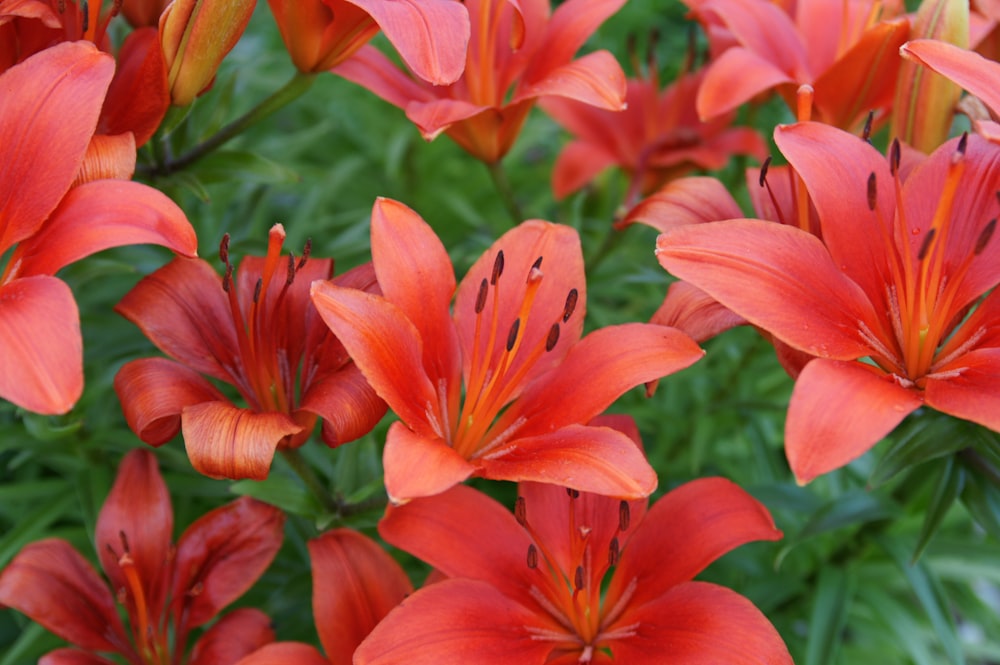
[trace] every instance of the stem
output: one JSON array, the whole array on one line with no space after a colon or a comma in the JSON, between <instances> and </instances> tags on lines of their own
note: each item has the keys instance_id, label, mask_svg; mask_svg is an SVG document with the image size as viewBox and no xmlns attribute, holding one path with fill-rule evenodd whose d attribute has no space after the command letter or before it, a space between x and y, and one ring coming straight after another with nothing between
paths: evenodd
<instances>
[{"instance_id":1,"label":"stem","mask_svg":"<svg viewBox=\"0 0 1000 665\"><path fill-rule=\"evenodd\" d=\"M501 160L486 164L492 180L497 191L515 225L519 224L526 218L517 202L503 166Z\"/></svg>"},{"instance_id":2,"label":"stem","mask_svg":"<svg viewBox=\"0 0 1000 665\"><path fill-rule=\"evenodd\" d=\"M995 487L1000 488L1000 471L991 462L991 461L972 448L965 448L958 453L963 462L978 472Z\"/></svg>"},{"instance_id":3,"label":"stem","mask_svg":"<svg viewBox=\"0 0 1000 665\"><path fill-rule=\"evenodd\" d=\"M610 226L607 231L603 239L601 244L590 259L585 262L589 274L593 274L598 266L620 243L623 232L618 230L614 226Z\"/></svg>"},{"instance_id":4,"label":"stem","mask_svg":"<svg viewBox=\"0 0 1000 665\"><path fill-rule=\"evenodd\" d=\"M340 515L341 505L327 490L312 468L297 449L279 449L281 454L292 469L300 478L308 489L328 513Z\"/></svg>"},{"instance_id":5,"label":"stem","mask_svg":"<svg viewBox=\"0 0 1000 665\"><path fill-rule=\"evenodd\" d=\"M144 176L163 176L185 168L226 143L254 125L264 120L305 93L314 83L317 74L297 72L294 76L283 86L246 113L222 128L218 132L175 159L167 159L163 162L155 165L143 165L136 168L137 173Z\"/></svg>"}]
</instances>

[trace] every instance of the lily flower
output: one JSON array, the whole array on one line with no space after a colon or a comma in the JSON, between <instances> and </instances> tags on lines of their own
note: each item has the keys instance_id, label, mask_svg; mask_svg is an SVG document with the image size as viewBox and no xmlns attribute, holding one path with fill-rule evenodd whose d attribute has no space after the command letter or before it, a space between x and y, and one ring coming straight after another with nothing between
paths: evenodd
<instances>
[{"instance_id":1,"label":"lily flower","mask_svg":"<svg viewBox=\"0 0 1000 665\"><path fill-rule=\"evenodd\" d=\"M119 654L130 665L151 665L180 661L186 652L191 631L213 620L219 612L249 589L271 562L282 543L284 518L282 511L246 496L208 513L188 527L176 545L172 544L173 514L168 491L152 453L138 448L124 456L114 484L100 512L94 537L99 559L111 589L82 555L66 541L52 537L25 546L0 574L0 604L17 610L77 647L54 650L39 661L44 665L110 665L112 661L98 654ZM256 609L238 609L221 618L202 634L185 662L191 665L229 665L275 638L268 617ZM123 604L129 621L125 628L115 603Z\"/></svg>"},{"instance_id":2,"label":"lily flower","mask_svg":"<svg viewBox=\"0 0 1000 665\"><path fill-rule=\"evenodd\" d=\"M301 259L280 255L286 232L279 223L270 230L267 257L246 257L235 272L229 258L227 234L219 252L227 271L223 278L203 259L178 259L141 280L120 302L115 310L137 325L171 359L149 358L127 362L115 376L115 387L129 426L146 443L159 447L182 430L189 458L197 471L212 477L265 479L276 449L298 447L310 438L318 419L323 419L322 438L333 447L365 435L382 417L386 409L336 339L318 317L308 297L309 282L331 278L333 260L311 258L308 243ZM332 280L345 288L377 289L370 266L362 266ZM234 386L247 405L238 407L203 375Z\"/></svg>"},{"instance_id":3,"label":"lily flower","mask_svg":"<svg viewBox=\"0 0 1000 665\"><path fill-rule=\"evenodd\" d=\"M31 411L47 414L66 413L80 396L83 386L82 345L77 306L67 284L53 276L63 267L93 253L111 247L140 243L156 243L188 256L196 254L197 238L182 211L162 193L141 184L109 178L103 167L94 137L98 117L114 68L113 60L88 42L58 43L0 74L0 157L0 248L0 284L0 397ZM134 166L134 148L126 154L126 172ZM112 158L116 170L123 166Z\"/></svg>"},{"instance_id":4,"label":"lily flower","mask_svg":"<svg viewBox=\"0 0 1000 665\"><path fill-rule=\"evenodd\" d=\"M452 85L435 87L406 75L385 56L371 46L362 47L353 58L334 68L333 72L369 89L384 100L402 109L428 142L444 131L467 152L489 165L499 161L510 149L536 100L545 97L564 97L609 110L624 109L625 76L615 58L605 50L596 51L574 60L573 56L596 29L624 4L624 0L566 0L552 13L549 0L465 0L472 28L464 74Z\"/></svg>"},{"instance_id":5,"label":"lily flower","mask_svg":"<svg viewBox=\"0 0 1000 665\"><path fill-rule=\"evenodd\" d=\"M698 92L697 107L700 117L707 119L731 110L764 92L775 90L792 110L796 109L796 91L803 84L811 85L815 92L814 119L845 129L853 128L873 108L884 118L891 107L900 61L896 54L909 35L909 22L904 18L891 18L903 12L901 3L870 0L847 2L840 0L814 0L792 3L793 13L768 0L684 0L696 18L717 41L724 35L729 48L716 47L713 51L721 51L708 66L704 81Z\"/></svg>"},{"instance_id":6,"label":"lily flower","mask_svg":"<svg viewBox=\"0 0 1000 665\"><path fill-rule=\"evenodd\" d=\"M292 642L275 642L266 645L240 661L237 665L351 665L355 649L385 616L413 591L409 578L397 562L380 546L360 533L347 529L336 529L308 542L313 578L313 611L317 630L326 658L311 645Z\"/></svg>"},{"instance_id":7,"label":"lily flower","mask_svg":"<svg viewBox=\"0 0 1000 665\"><path fill-rule=\"evenodd\" d=\"M687 483L665 495L647 512L646 501L626 501L539 483L521 482L514 514L486 495L463 485L389 510L378 527L385 540L427 561L448 578L425 587L408 597L377 626L355 653L355 665L429 664L447 662L453 654L475 653L476 664L658 664L666 662L789 665L793 662L776 629L748 599L725 587L691 580L713 560L748 541L780 539L767 509L729 480L707 477Z\"/></svg>"},{"instance_id":8,"label":"lily flower","mask_svg":"<svg viewBox=\"0 0 1000 665\"><path fill-rule=\"evenodd\" d=\"M813 357L798 375L789 406L785 432L786 454L800 483L837 468L863 454L922 404L1000 432L1000 396L995 389L1000 371L1000 291L989 292L1000 280L997 244L990 242L996 223L1000 148L974 135L949 141L902 176L897 142L887 162L871 145L851 135L818 123L801 123L776 130L777 145L807 186L822 228L822 239L795 227L756 220L737 220L682 226L660 236L656 250L662 265L789 346Z\"/></svg>"},{"instance_id":9,"label":"lily flower","mask_svg":"<svg viewBox=\"0 0 1000 665\"><path fill-rule=\"evenodd\" d=\"M416 0L409 2L387 2L383 0L268 0L282 37L297 69L306 73L326 71L345 61L382 30L410 69L420 78L436 85L450 84L459 78L465 65L465 57L470 31L468 15L464 5L453 0Z\"/></svg>"},{"instance_id":10,"label":"lily flower","mask_svg":"<svg viewBox=\"0 0 1000 665\"><path fill-rule=\"evenodd\" d=\"M704 354L689 337L672 328L642 324L611 325L580 339L587 296L578 234L568 227L532 219L506 233L478 259L456 290L452 263L434 231L412 210L393 200L379 199L373 209L371 239L374 268L384 296L377 296L323 282L312 285L315 306L378 393L402 420L390 426L384 452L385 485L392 502L439 493L471 476L508 480L537 480L564 484L578 489L628 497L646 496L656 488L656 474L630 439L614 429L584 425L631 387L682 369ZM449 309L455 295L454 315Z\"/></svg>"},{"instance_id":11,"label":"lily flower","mask_svg":"<svg viewBox=\"0 0 1000 665\"><path fill-rule=\"evenodd\" d=\"M736 112L722 114L707 122L699 121L694 102L705 72L684 73L661 91L654 63L650 63L650 77L627 80L626 107L623 111L610 111L570 99L555 97L543 99L540 104L544 111L576 136L575 140L564 148L556 161L552 177L552 186L556 198L562 198L581 188L610 166L619 166L628 174L631 182L624 204L628 207L668 182L696 169L722 169L733 154L751 155L761 161L766 158L767 149L760 135L750 128L730 128Z\"/></svg>"}]
</instances>

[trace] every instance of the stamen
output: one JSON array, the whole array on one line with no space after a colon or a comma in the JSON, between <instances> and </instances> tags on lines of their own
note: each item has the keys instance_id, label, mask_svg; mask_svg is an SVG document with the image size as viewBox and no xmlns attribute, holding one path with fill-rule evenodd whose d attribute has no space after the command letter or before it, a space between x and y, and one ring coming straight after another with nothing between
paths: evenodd
<instances>
[{"instance_id":1,"label":"stamen","mask_svg":"<svg viewBox=\"0 0 1000 665\"><path fill-rule=\"evenodd\" d=\"M515 345L519 331L520 325L520 318L516 318L512 324L509 332L506 344L506 349L509 354L512 351Z\"/></svg>"},{"instance_id":2,"label":"stamen","mask_svg":"<svg viewBox=\"0 0 1000 665\"><path fill-rule=\"evenodd\" d=\"M758 183L761 188L764 188L766 185L766 179L768 171L773 159L773 156L769 155L761 166L759 174Z\"/></svg>"},{"instance_id":3,"label":"stamen","mask_svg":"<svg viewBox=\"0 0 1000 665\"><path fill-rule=\"evenodd\" d=\"M616 566L620 559L620 545L617 537L613 537L609 545L608 562L609 567Z\"/></svg>"},{"instance_id":4,"label":"stamen","mask_svg":"<svg viewBox=\"0 0 1000 665\"><path fill-rule=\"evenodd\" d=\"M574 587L576 591L582 591L585 585L584 570L582 566L577 566L574 576Z\"/></svg>"},{"instance_id":5,"label":"stamen","mask_svg":"<svg viewBox=\"0 0 1000 665\"><path fill-rule=\"evenodd\" d=\"M877 203L877 187L876 176L873 171L869 176L867 182L867 203L870 211L874 211Z\"/></svg>"},{"instance_id":6,"label":"stamen","mask_svg":"<svg viewBox=\"0 0 1000 665\"><path fill-rule=\"evenodd\" d=\"M543 258L542 256L539 256L531 266L531 270L540 270L542 264Z\"/></svg>"},{"instance_id":7,"label":"stamen","mask_svg":"<svg viewBox=\"0 0 1000 665\"><path fill-rule=\"evenodd\" d=\"M496 285L497 281L503 273L505 260L502 248L498 253L495 259L492 274L490 280L490 285Z\"/></svg>"},{"instance_id":8,"label":"stamen","mask_svg":"<svg viewBox=\"0 0 1000 665\"><path fill-rule=\"evenodd\" d=\"M526 561L528 568L532 569L536 569L538 565L538 554L536 546L534 544L530 544L527 551Z\"/></svg>"},{"instance_id":9,"label":"stamen","mask_svg":"<svg viewBox=\"0 0 1000 665\"><path fill-rule=\"evenodd\" d=\"M124 531L120 530L119 533L119 537L122 544L124 554L130 554L130 549L127 537Z\"/></svg>"},{"instance_id":10,"label":"stamen","mask_svg":"<svg viewBox=\"0 0 1000 665\"><path fill-rule=\"evenodd\" d=\"M864 141L870 143L870 139L874 115L874 111L870 110L866 118L861 136Z\"/></svg>"},{"instance_id":11,"label":"stamen","mask_svg":"<svg viewBox=\"0 0 1000 665\"><path fill-rule=\"evenodd\" d=\"M563 312L562 321L566 323L575 310L578 300L578 291L576 288L572 288L569 292L566 299Z\"/></svg>"},{"instance_id":12,"label":"stamen","mask_svg":"<svg viewBox=\"0 0 1000 665\"><path fill-rule=\"evenodd\" d=\"M901 159L901 146L898 138L894 138L890 147L890 153L889 151L890 158L889 162L891 175L895 176L899 170Z\"/></svg>"},{"instance_id":13,"label":"stamen","mask_svg":"<svg viewBox=\"0 0 1000 665\"><path fill-rule=\"evenodd\" d=\"M220 259L226 266L230 265L229 256L230 234L226 232L220 241L219 254Z\"/></svg>"},{"instance_id":14,"label":"stamen","mask_svg":"<svg viewBox=\"0 0 1000 665\"><path fill-rule=\"evenodd\" d=\"M232 264L227 264L225 273L223 278L222 287L225 292L228 293L230 292L232 279L233 269Z\"/></svg>"},{"instance_id":15,"label":"stamen","mask_svg":"<svg viewBox=\"0 0 1000 665\"><path fill-rule=\"evenodd\" d=\"M575 499L579 498L580 493L578 490L570 488L566 488L567 494L571 500L575 500Z\"/></svg>"},{"instance_id":16,"label":"stamen","mask_svg":"<svg viewBox=\"0 0 1000 665\"><path fill-rule=\"evenodd\" d=\"M300 259L296 268L296 270L301 270L306 264L311 254L312 243L311 238L307 238L307 239L304 245L302 257Z\"/></svg>"},{"instance_id":17,"label":"stamen","mask_svg":"<svg viewBox=\"0 0 1000 665\"><path fill-rule=\"evenodd\" d=\"M256 283L252 300L254 304L258 303L262 288L263 284L263 279L259 277Z\"/></svg>"},{"instance_id":18,"label":"stamen","mask_svg":"<svg viewBox=\"0 0 1000 665\"><path fill-rule=\"evenodd\" d=\"M545 348L547 352L551 352L558 342L560 334L560 328L558 323L554 323L551 327L546 340Z\"/></svg>"},{"instance_id":19,"label":"stamen","mask_svg":"<svg viewBox=\"0 0 1000 665\"><path fill-rule=\"evenodd\" d=\"M475 305L475 312L477 315L482 313L485 307L488 291L488 282L486 278L483 278L480 285ZM478 334L476 338L478 339Z\"/></svg>"},{"instance_id":20,"label":"stamen","mask_svg":"<svg viewBox=\"0 0 1000 665\"><path fill-rule=\"evenodd\" d=\"M86 34L89 28L89 8L87 0L81 0L80 8L82 15L82 33Z\"/></svg>"},{"instance_id":21,"label":"stamen","mask_svg":"<svg viewBox=\"0 0 1000 665\"><path fill-rule=\"evenodd\" d=\"M968 136L968 132L964 132L961 136L958 144L956 150L956 155L952 157L954 161L961 158L965 155L967 148Z\"/></svg>"},{"instance_id":22,"label":"stamen","mask_svg":"<svg viewBox=\"0 0 1000 665\"><path fill-rule=\"evenodd\" d=\"M628 530L630 523L630 508L628 502L624 500L621 500L619 506L619 531L623 532Z\"/></svg>"},{"instance_id":23,"label":"stamen","mask_svg":"<svg viewBox=\"0 0 1000 665\"><path fill-rule=\"evenodd\" d=\"M524 528L527 524L526 513L526 503L524 497L519 496L516 500L515 505L514 514L517 521L520 526Z\"/></svg>"},{"instance_id":24,"label":"stamen","mask_svg":"<svg viewBox=\"0 0 1000 665\"><path fill-rule=\"evenodd\" d=\"M987 223L977 239L974 250L974 255L978 255L983 252L991 239L997 223L997 219L995 218Z\"/></svg>"},{"instance_id":25,"label":"stamen","mask_svg":"<svg viewBox=\"0 0 1000 665\"><path fill-rule=\"evenodd\" d=\"M290 253L288 257L288 266L285 287L291 286L294 280L296 272L296 264L294 255Z\"/></svg>"},{"instance_id":26,"label":"stamen","mask_svg":"<svg viewBox=\"0 0 1000 665\"><path fill-rule=\"evenodd\" d=\"M934 238L936 234L936 229L931 227L928 231L922 243L917 255L918 261L923 261L926 257L931 247Z\"/></svg>"}]
</instances>

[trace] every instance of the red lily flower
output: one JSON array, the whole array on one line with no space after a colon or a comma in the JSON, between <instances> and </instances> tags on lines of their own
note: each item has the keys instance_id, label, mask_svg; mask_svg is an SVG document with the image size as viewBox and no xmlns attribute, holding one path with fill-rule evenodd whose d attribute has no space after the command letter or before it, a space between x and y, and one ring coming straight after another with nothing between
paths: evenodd
<instances>
[{"instance_id":1,"label":"red lily flower","mask_svg":"<svg viewBox=\"0 0 1000 665\"><path fill-rule=\"evenodd\" d=\"M447 662L457 654L475 654L475 663L566 664L626 663L648 665L670 662L789 665L793 662L776 630L750 601L729 589L691 579L719 556L746 542L781 538L765 508L733 483L717 477L689 482L664 496L647 513L645 501L627 501L535 483L521 483L514 516L490 497L463 486L389 510L378 527L386 540L422 558L449 577L409 596L380 623L354 654L356 665L427 664Z\"/></svg>"},{"instance_id":2,"label":"red lily flower","mask_svg":"<svg viewBox=\"0 0 1000 665\"><path fill-rule=\"evenodd\" d=\"M381 620L413 590L407 575L395 560L373 541L359 533L348 529L336 529L308 542L313 574L313 608L317 631L325 653L325 658L311 645L289 642L270 643L240 661L237 665L351 665L355 649Z\"/></svg>"},{"instance_id":3,"label":"red lily flower","mask_svg":"<svg viewBox=\"0 0 1000 665\"><path fill-rule=\"evenodd\" d=\"M91 178L106 177L87 156L113 68L113 60L86 42L60 44L35 55L0 75L0 142L0 257L7 255L6 264L0 263L0 367L0 397L31 411L50 414L67 412L81 395L83 385L82 348L77 307L68 286L53 275L63 267L104 248L138 243L157 243L188 256L196 254L196 235L181 210L163 194L143 185L120 180Z\"/></svg>"},{"instance_id":4,"label":"red lily flower","mask_svg":"<svg viewBox=\"0 0 1000 665\"><path fill-rule=\"evenodd\" d=\"M997 244L988 242L995 226L996 191L1000 188L1000 148L975 136L949 141L901 179L897 148L888 164L866 141L816 123L801 123L776 130L777 144L805 183L821 223L823 239L793 227L750 219L682 226L659 237L657 253L663 266L787 344L814 357L797 378L786 423L786 451L794 474L802 483L860 456L922 404L1000 431L1000 397L995 389L1000 370L1000 320L997 316L1000 291L979 299L1000 281Z\"/></svg>"},{"instance_id":5,"label":"red lily flower","mask_svg":"<svg viewBox=\"0 0 1000 665\"><path fill-rule=\"evenodd\" d=\"M730 128L736 113L721 114L709 122L700 122L693 103L705 72L685 73L661 91L653 63L651 78L629 79L627 83L626 108L621 111L610 111L570 99L555 97L545 98L540 103L543 110L575 135L576 139L564 148L557 159L552 176L552 188L557 198L562 198L578 190L610 166L619 166L629 175L631 183L624 205L630 207L642 196L695 169L722 169L733 154L751 155L762 161L767 155L767 149L759 134L750 128Z\"/></svg>"},{"instance_id":6,"label":"red lily flower","mask_svg":"<svg viewBox=\"0 0 1000 665\"><path fill-rule=\"evenodd\" d=\"M242 595L265 570L281 546L284 515L279 509L246 497L207 513L186 530L175 547L172 543L173 515L168 492L152 453L137 448L126 455L99 516L95 536L98 557L111 586L111 590L89 564L67 541L52 538L32 543L22 549L0 575L0 604L14 608L80 649L59 649L42 658L41 665L111 665L100 653L118 653L131 665L148 665L183 662L192 665L228 665L275 638L268 617L258 610L242 609L230 613L204 632L185 661L190 631L211 621L222 609ZM116 599L126 607L128 630L124 627L115 605Z\"/></svg>"},{"instance_id":7,"label":"red lily flower","mask_svg":"<svg viewBox=\"0 0 1000 665\"><path fill-rule=\"evenodd\" d=\"M178 259L143 279L118 305L115 310L140 327L156 346L174 359L146 358L126 363L115 377L115 387L130 427L143 441L155 447L164 444L182 430L188 455L197 471L212 477L266 479L276 448L296 448L311 437L317 419L323 419L322 438L331 447L349 442L370 431L387 410L316 313L307 296L310 282L331 278L333 260L309 258L309 244L297 264L293 256L280 257L285 231L278 223L270 230L267 257L245 257L234 279L226 235L219 253L227 269L222 280L205 260ZM338 276L333 282L347 288L376 289L370 264ZM202 375L233 385L248 405L239 408Z\"/></svg>"},{"instance_id":8,"label":"red lily flower","mask_svg":"<svg viewBox=\"0 0 1000 665\"><path fill-rule=\"evenodd\" d=\"M791 14L777 4L766 0L684 0L695 16L718 42L720 33L731 47L713 49L722 52L708 65L705 79L698 93L697 107L701 118L710 118L733 109L761 93L774 89L785 99L791 109L796 109L795 94L800 85L809 84L815 89L815 119L845 129L853 127L873 108L885 116L892 103L900 60L895 53L908 36L910 26L905 18L886 20L902 12L901 3L866 0L851 2L836 0L814 0L795 2Z\"/></svg>"},{"instance_id":9,"label":"red lily flower","mask_svg":"<svg viewBox=\"0 0 1000 665\"><path fill-rule=\"evenodd\" d=\"M444 131L465 150L485 163L497 162L509 151L537 98L555 96L576 99L584 103L612 110L624 109L625 76L615 58L607 51L596 51L574 61L573 56L599 25L622 6L625 0L569 0L550 13L550 0L465 0L472 29L464 73L452 86L433 86L410 78L373 47L367 46L332 71L364 87L403 110L428 141Z\"/></svg>"},{"instance_id":10,"label":"red lily flower","mask_svg":"<svg viewBox=\"0 0 1000 665\"><path fill-rule=\"evenodd\" d=\"M463 4L448 0L408 0L404 1L366 0L269 0L270 7L294 64L301 72L318 72L327 70L347 60L382 29L407 65L417 76L431 83L441 85L452 83L460 77L465 65L465 55L470 33L468 14Z\"/></svg>"},{"instance_id":11,"label":"red lily flower","mask_svg":"<svg viewBox=\"0 0 1000 665\"><path fill-rule=\"evenodd\" d=\"M456 290L452 264L435 233L414 211L395 201L379 199L371 214L373 263L384 298L320 282L313 285L313 300L321 316L337 335L371 384L402 421L390 426L384 452L385 483L390 499L397 502L438 493L474 475L494 479L551 481L581 489L629 497L646 496L656 488L656 474L631 440L613 429L585 425L629 388L687 367L704 353L684 334L672 328L639 324L606 327L580 340L586 297L582 255L577 234L571 228L536 220L525 222L504 235L476 262L457 289L454 318L448 309Z\"/></svg>"}]
</instances>

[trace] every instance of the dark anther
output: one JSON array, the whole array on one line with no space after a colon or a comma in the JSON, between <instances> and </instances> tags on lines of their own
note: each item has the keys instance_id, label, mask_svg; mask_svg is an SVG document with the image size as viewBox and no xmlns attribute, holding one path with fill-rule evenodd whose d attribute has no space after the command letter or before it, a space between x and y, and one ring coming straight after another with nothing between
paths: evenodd
<instances>
[{"instance_id":1,"label":"dark anther","mask_svg":"<svg viewBox=\"0 0 1000 665\"><path fill-rule=\"evenodd\" d=\"M630 508L628 502L624 500L621 500L619 506L619 531L623 532L629 529L630 523Z\"/></svg>"},{"instance_id":2,"label":"dark anther","mask_svg":"<svg viewBox=\"0 0 1000 665\"><path fill-rule=\"evenodd\" d=\"M127 537L124 531L120 529L119 533L119 537L122 544L123 552L126 554L130 553L130 549Z\"/></svg>"},{"instance_id":3,"label":"dark anther","mask_svg":"<svg viewBox=\"0 0 1000 665\"><path fill-rule=\"evenodd\" d=\"M957 154L964 156L967 150L968 132L963 132L960 138L957 148Z\"/></svg>"},{"instance_id":4,"label":"dark anther","mask_svg":"<svg viewBox=\"0 0 1000 665\"><path fill-rule=\"evenodd\" d=\"M82 0L80 4L80 8L82 15L82 33L84 34L88 31L89 27L89 9L87 0Z\"/></svg>"},{"instance_id":5,"label":"dark anther","mask_svg":"<svg viewBox=\"0 0 1000 665\"><path fill-rule=\"evenodd\" d=\"M297 265L296 270L301 270L310 258L311 252L312 243L311 238L307 238L303 248L303 253Z\"/></svg>"},{"instance_id":6,"label":"dark anther","mask_svg":"<svg viewBox=\"0 0 1000 665\"><path fill-rule=\"evenodd\" d=\"M475 305L475 313L480 314L484 309L486 302L488 287L488 283L487 279L483 278L480 285Z\"/></svg>"},{"instance_id":7,"label":"dark anther","mask_svg":"<svg viewBox=\"0 0 1000 665\"><path fill-rule=\"evenodd\" d=\"M253 297L253 302L254 304L258 303L262 288L262 278L258 278L257 283L256 281Z\"/></svg>"},{"instance_id":8,"label":"dark anther","mask_svg":"<svg viewBox=\"0 0 1000 665\"><path fill-rule=\"evenodd\" d=\"M551 352L558 342L560 332L560 328L558 323L554 323L551 327L547 337L545 347L547 352Z\"/></svg>"},{"instance_id":9,"label":"dark anther","mask_svg":"<svg viewBox=\"0 0 1000 665\"><path fill-rule=\"evenodd\" d=\"M497 281L500 277L504 269L504 257L503 250L499 250L494 262L492 274L490 280L490 285L496 285Z\"/></svg>"},{"instance_id":10,"label":"dark anther","mask_svg":"<svg viewBox=\"0 0 1000 665\"><path fill-rule=\"evenodd\" d=\"M758 179L759 187L763 188L766 184L766 178L770 165L772 161L772 156L769 155L761 166Z\"/></svg>"},{"instance_id":11,"label":"dark anther","mask_svg":"<svg viewBox=\"0 0 1000 665\"><path fill-rule=\"evenodd\" d=\"M578 301L578 290L573 287L568 294L565 303L562 317L562 321L566 323L574 311Z\"/></svg>"},{"instance_id":12,"label":"dark anther","mask_svg":"<svg viewBox=\"0 0 1000 665\"><path fill-rule=\"evenodd\" d=\"M876 176L873 171L869 176L867 182L867 203L870 211L874 211L877 201L877 189Z\"/></svg>"},{"instance_id":13,"label":"dark anther","mask_svg":"<svg viewBox=\"0 0 1000 665\"><path fill-rule=\"evenodd\" d=\"M540 270L542 264L543 258L542 256L539 256L531 266L532 270Z\"/></svg>"},{"instance_id":14,"label":"dark anther","mask_svg":"<svg viewBox=\"0 0 1000 665\"><path fill-rule=\"evenodd\" d=\"M290 286L293 282L295 277L296 271L296 264L294 255L289 254L288 259L288 266L286 280L286 286Z\"/></svg>"},{"instance_id":15,"label":"dark anther","mask_svg":"<svg viewBox=\"0 0 1000 665\"><path fill-rule=\"evenodd\" d=\"M578 498L580 494L578 490L570 488L565 488L568 495L570 499L574 500Z\"/></svg>"},{"instance_id":16,"label":"dark anther","mask_svg":"<svg viewBox=\"0 0 1000 665\"><path fill-rule=\"evenodd\" d=\"M517 521L520 526L525 527L527 523L526 508L526 503L523 497L519 496L516 500L515 505L514 514Z\"/></svg>"},{"instance_id":17,"label":"dark anther","mask_svg":"<svg viewBox=\"0 0 1000 665\"><path fill-rule=\"evenodd\" d=\"M994 232L998 220L995 218L988 222L978 237L974 250L974 254L977 255L981 254L988 244Z\"/></svg>"},{"instance_id":18,"label":"dark anther","mask_svg":"<svg viewBox=\"0 0 1000 665\"><path fill-rule=\"evenodd\" d=\"M204 586L202 582L198 581L190 587L186 594L190 597L196 597L200 595L204 590Z\"/></svg>"},{"instance_id":19,"label":"dark anther","mask_svg":"<svg viewBox=\"0 0 1000 665\"><path fill-rule=\"evenodd\" d=\"M936 229L932 228L928 230L928 231L921 245L917 255L917 260L923 260L928 253L936 233Z\"/></svg>"},{"instance_id":20,"label":"dark anther","mask_svg":"<svg viewBox=\"0 0 1000 665\"><path fill-rule=\"evenodd\" d=\"M519 331L520 323L520 318L514 320L509 332L506 344L506 348L507 352L511 352L516 342Z\"/></svg>"},{"instance_id":21,"label":"dark anther","mask_svg":"<svg viewBox=\"0 0 1000 665\"><path fill-rule=\"evenodd\" d=\"M577 591L582 591L584 588L584 570L582 566L577 566L574 577L574 586Z\"/></svg>"},{"instance_id":22,"label":"dark anther","mask_svg":"<svg viewBox=\"0 0 1000 665\"><path fill-rule=\"evenodd\" d=\"M609 545L609 566L616 566L620 557L620 545L617 537L613 537Z\"/></svg>"},{"instance_id":23,"label":"dark anther","mask_svg":"<svg viewBox=\"0 0 1000 665\"><path fill-rule=\"evenodd\" d=\"M530 544L527 551L527 555L526 559L527 565L530 569L536 569L538 564L538 558L537 549L534 544Z\"/></svg>"},{"instance_id":24,"label":"dark anther","mask_svg":"<svg viewBox=\"0 0 1000 665\"><path fill-rule=\"evenodd\" d=\"M233 269L232 265L227 263L225 273L223 279L222 286L224 291L228 293L230 290L232 279Z\"/></svg>"},{"instance_id":25,"label":"dark anther","mask_svg":"<svg viewBox=\"0 0 1000 665\"><path fill-rule=\"evenodd\" d=\"M65 0L59 0L57 6L58 12L61 14L65 13L66 6L65 4Z\"/></svg>"},{"instance_id":26,"label":"dark anther","mask_svg":"<svg viewBox=\"0 0 1000 665\"><path fill-rule=\"evenodd\" d=\"M897 174L901 160L901 147L898 138L894 138L890 148L890 170L893 176Z\"/></svg>"},{"instance_id":27,"label":"dark anther","mask_svg":"<svg viewBox=\"0 0 1000 665\"><path fill-rule=\"evenodd\" d=\"M224 264L229 265L229 254L230 236L227 232L222 238L220 243L219 254L220 259Z\"/></svg>"},{"instance_id":28,"label":"dark anther","mask_svg":"<svg viewBox=\"0 0 1000 665\"><path fill-rule=\"evenodd\" d=\"M110 10L109 18L113 18L119 14L124 3L124 0L114 0L111 11Z\"/></svg>"},{"instance_id":29,"label":"dark anther","mask_svg":"<svg viewBox=\"0 0 1000 665\"><path fill-rule=\"evenodd\" d=\"M862 139L865 141L870 143L870 139L871 133L874 114L874 110L870 110L866 118L862 133Z\"/></svg>"}]
</instances>

